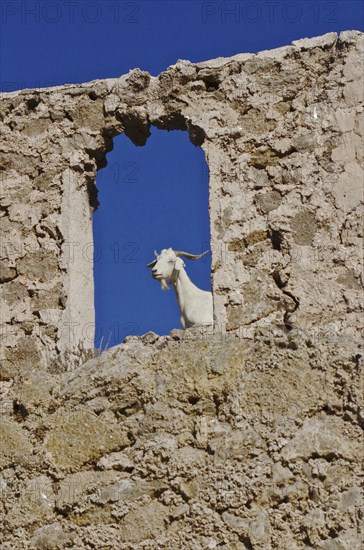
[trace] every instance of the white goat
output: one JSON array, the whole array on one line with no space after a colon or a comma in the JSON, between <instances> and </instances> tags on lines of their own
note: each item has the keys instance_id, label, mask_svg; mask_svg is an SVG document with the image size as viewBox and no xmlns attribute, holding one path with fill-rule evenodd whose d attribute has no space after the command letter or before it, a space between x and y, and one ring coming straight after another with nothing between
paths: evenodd
<instances>
[{"instance_id":1,"label":"white goat","mask_svg":"<svg viewBox=\"0 0 364 550\"><path fill-rule=\"evenodd\" d=\"M152 276L161 283L162 289L168 290L169 288L165 281L170 282L174 287L181 314L180 320L183 328L187 328L197 325L213 323L213 306L212 293L207 291L202 290L195 286L189 278L184 268L186 266L180 256L183 256L188 259L197 260L209 251L196 255L180 251L175 251L171 248L168 249L163 249L159 255L155 250L154 253L157 258L146 266L152 269Z\"/></svg>"}]
</instances>

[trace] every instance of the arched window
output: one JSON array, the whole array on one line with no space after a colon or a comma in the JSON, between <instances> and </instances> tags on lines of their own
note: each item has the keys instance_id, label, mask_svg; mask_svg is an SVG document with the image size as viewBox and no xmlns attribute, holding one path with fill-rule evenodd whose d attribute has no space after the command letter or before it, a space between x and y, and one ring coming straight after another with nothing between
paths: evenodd
<instances>
[{"instance_id":1,"label":"arched window","mask_svg":"<svg viewBox=\"0 0 364 550\"><path fill-rule=\"evenodd\" d=\"M114 139L114 150L107 155L107 167L99 171L96 180L100 205L94 215L93 226L95 250L94 265L96 324L95 347L104 349L119 343L128 335L140 335L150 331L165 335L174 328L181 328L179 308L173 288L168 292L162 292L159 283L152 279L150 270L145 265L154 259L154 251L170 247L196 253L209 249L210 236L208 208L208 170L202 149L191 144L187 131L163 131L152 127L146 146L138 148L123 134ZM188 274L196 286L210 291L211 256L207 255L195 263L186 260Z\"/></svg>"}]
</instances>

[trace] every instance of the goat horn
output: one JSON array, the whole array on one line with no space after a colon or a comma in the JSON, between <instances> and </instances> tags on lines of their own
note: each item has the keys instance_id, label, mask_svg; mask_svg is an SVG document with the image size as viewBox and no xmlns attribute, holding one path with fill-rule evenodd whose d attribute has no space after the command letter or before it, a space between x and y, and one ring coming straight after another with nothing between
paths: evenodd
<instances>
[{"instance_id":1,"label":"goat horn","mask_svg":"<svg viewBox=\"0 0 364 550\"><path fill-rule=\"evenodd\" d=\"M156 250L154 250L154 253L155 257L158 257L158 254Z\"/></svg>"},{"instance_id":2,"label":"goat horn","mask_svg":"<svg viewBox=\"0 0 364 550\"><path fill-rule=\"evenodd\" d=\"M175 255L178 256L183 256L188 259L195 260L196 260L200 258L209 252L209 250L197 255L192 254L182 251L174 251Z\"/></svg>"}]
</instances>

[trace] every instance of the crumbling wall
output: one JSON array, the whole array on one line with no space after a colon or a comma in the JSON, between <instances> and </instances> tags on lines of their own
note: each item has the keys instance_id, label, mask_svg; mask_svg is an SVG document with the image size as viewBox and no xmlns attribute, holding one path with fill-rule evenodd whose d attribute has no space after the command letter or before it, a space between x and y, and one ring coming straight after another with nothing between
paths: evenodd
<instances>
[{"instance_id":1,"label":"crumbling wall","mask_svg":"<svg viewBox=\"0 0 364 550\"><path fill-rule=\"evenodd\" d=\"M127 340L69 373L38 371L17 376L12 387L3 387L0 459L0 516L3 550L86 549L94 548L125 550L145 549L232 550L302 550L309 547L319 550L360 550L362 546L362 471L364 412L361 344L353 338L323 338L313 342L296 332L268 339L264 333L253 340L230 335L204 335L193 329L159 337L152 333Z\"/></svg>"},{"instance_id":2,"label":"crumbling wall","mask_svg":"<svg viewBox=\"0 0 364 550\"><path fill-rule=\"evenodd\" d=\"M363 546L362 473L364 411L360 319L360 207L362 176L362 34L352 31L297 42L287 48L194 64L182 60L156 78L136 69L119 79L4 94L0 106L1 134L1 311L2 345L0 393L0 516L3 550L80 548L270 550L358 550ZM210 171L210 215L212 240L215 335L200 327L160 337L152 333L132 338L73 370L81 348L91 349L94 316L91 241L92 210L97 206L95 175L112 145L112 137L123 131L138 145L146 143L151 123L161 128L188 130L193 143L204 148Z\"/></svg>"},{"instance_id":3,"label":"crumbling wall","mask_svg":"<svg viewBox=\"0 0 364 550\"><path fill-rule=\"evenodd\" d=\"M94 327L92 256L92 211L97 205L94 178L98 167L103 166L114 136L123 131L136 145L145 145L151 124L166 130L179 129L188 131L192 142L204 149L210 172L210 212L215 331L239 331L248 337L259 326L280 326L288 330L356 332L361 312L360 296L360 228L358 211L362 197L362 110L363 106L362 57L363 34L353 31L297 41L290 46L255 54L245 54L194 64L181 60L155 78L137 69L119 78L39 90L26 90L3 95L1 99L1 210L2 356L2 376L6 378L18 367L22 369L68 356L76 358L76 348L92 349Z\"/></svg>"}]
</instances>

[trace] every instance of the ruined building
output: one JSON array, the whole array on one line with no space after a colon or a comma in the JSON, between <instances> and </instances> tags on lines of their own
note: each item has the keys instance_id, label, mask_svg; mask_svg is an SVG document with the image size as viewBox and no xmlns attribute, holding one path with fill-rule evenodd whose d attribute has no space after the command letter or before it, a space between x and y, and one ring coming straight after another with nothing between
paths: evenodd
<instances>
[{"instance_id":1,"label":"ruined building","mask_svg":"<svg viewBox=\"0 0 364 550\"><path fill-rule=\"evenodd\" d=\"M363 198L363 33L349 31L300 40L278 49L197 63L181 60L156 77L137 69L115 79L3 94L0 101L1 148L0 153L0 252L2 439L0 455L4 550L32 548L137 548L287 549L357 550L361 549L363 425L360 330L362 315L362 231L360 214ZM137 145L145 145L151 125L167 130L186 130L193 144L203 149L209 168L209 199L215 332L196 329L160 337L153 334L135 337L76 368L94 344L93 270L89 248L92 241L92 214L97 205L95 179L115 136L123 132Z\"/></svg>"}]
</instances>

